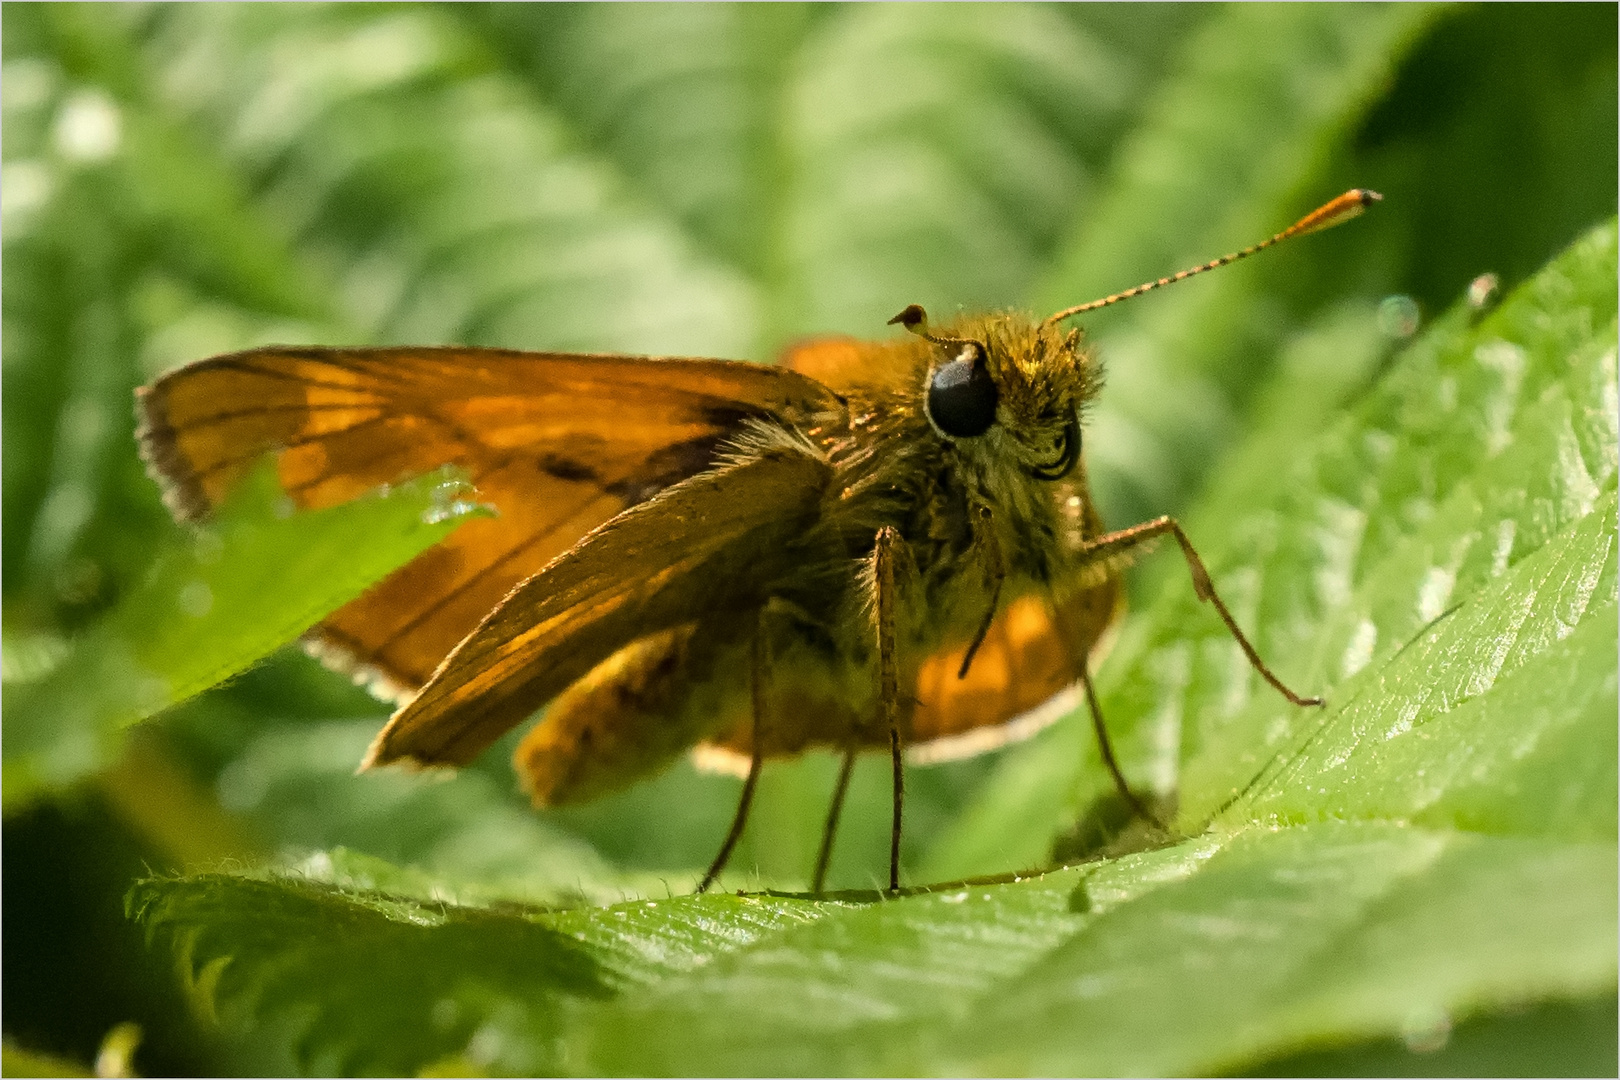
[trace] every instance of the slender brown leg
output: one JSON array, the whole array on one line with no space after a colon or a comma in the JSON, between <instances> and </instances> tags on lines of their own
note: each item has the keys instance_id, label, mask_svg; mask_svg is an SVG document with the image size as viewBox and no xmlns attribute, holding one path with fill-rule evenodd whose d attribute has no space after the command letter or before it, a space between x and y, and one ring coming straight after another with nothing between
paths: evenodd
<instances>
[{"instance_id":1,"label":"slender brown leg","mask_svg":"<svg viewBox=\"0 0 1620 1080\"><path fill-rule=\"evenodd\" d=\"M958 672L958 679L965 679L975 656L987 635L995 617L1005 576L1005 567L999 543L994 537L991 510L987 507L980 506L979 511L981 529L978 538L986 565L986 577L990 590L990 602L976 633L965 653Z\"/></svg>"},{"instance_id":2,"label":"slender brown leg","mask_svg":"<svg viewBox=\"0 0 1620 1080\"><path fill-rule=\"evenodd\" d=\"M816 863L812 885L812 893L819 896L822 892L844 803L857 754L857 747L852 743L846 750L832 798Z\"/></svg>"},{"instance_id":3,"label":"slender brown leg","mask_svg":"<svg viewBox=\"0 0 1620 1080\"><path fill-rule=\"evenodd\" d=\"M761 721L763 710L763 681L764 675L763 644L764 630L757 626L751 645L752 674L751 678L752 698L751 747L750 767L730 829L716 857L696 890L700 895L711 886L725 867L744 830L762 766Z\"/></svg>"},{"instance_id":4,"label":"slender brown leg","mask_svg":"<svg viewBox=\"0 0 1620 1080\"><path fill-rule=\"evenodd\" d=\"M1069 654L1072 669L1077 672L1085 694L1101 756L1119 793L1135 813L1167 832L1168 828L1140 801L1130 787L1118 765L1089 673L1088 657L1076 653L1074 649L1074 636L1066 620L1062 607L1054 597L1049 597L1049 610L1062 642Z\"/></svg>"},{"instance_id":5,"label":"slender brown leg","mask_svg":"<svg viewBox=\"0 0 1620 1080\"><path fill-rule=\"evenodd\" d=\"M890 727L890 736L893 782L893 812L890 851L890 875L889 890L894 891L899 889L899 866L904 796L904 775L899 732L897 728Z\"/></svg>"},{"instance_id":6,"label":"slender brown leg","mask_svg":"<svg viewBox=\"0 0 1620 1080\"><path fill-rule=\"evenodd\" d=\"M1080 676L1093 722L1094 731L1103 761L1111 775L1118 792L1135 813L1161 830L1167 832L1171 831L1133 792L1118 765L1103 718L1086 662L1083 658L1080 663Z\"/></svg>"},{"instance_id":7,"label":"slender brown leg","mask_svg":"<svg viewBox=\"0 0 1620 1080\"><path fill-rule=\"evenodd\" d=\"M875 604L878 642L882 718L889 734L893 772L893 813L890 852L890 890L899 889L899 860L904 794L903 764L898 726L898 659L896 655L895 613L894 609L896 590L895 560L900 539L897 529L886 526L878 532L874 553L874 583L877 595Z\"/></svg>"},{"instance_id":8,"label":"slender brown leg","mask_svg":"<svg viewBox=\"0 0 1620 1080\"><path fill-rule=\"evenodd\" d=\"M1145 542L1168 533L1173 534L1180 546L1190 571L1196 594L1200 600L1212 603L1231 634L1240 646L1251 664L1265 679L1291 703L1299 706L1323 704L1321 697L1300 697L1282 683L1262 660L1216 592L1206 569L1178 522L1169 516L1160 518L1092 539L1076 552L1077 557L1103 559L1125 552Z\"/></svg>"}]
</instances>

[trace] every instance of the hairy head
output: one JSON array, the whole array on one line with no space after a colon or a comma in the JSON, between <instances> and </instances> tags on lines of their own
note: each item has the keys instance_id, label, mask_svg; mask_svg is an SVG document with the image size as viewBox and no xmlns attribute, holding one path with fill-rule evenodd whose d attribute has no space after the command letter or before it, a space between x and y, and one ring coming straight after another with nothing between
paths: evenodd
<instances>
[{"instance_id":1,"label":"hairy head","mask_svg":"<svg viewBox=\"0 0 1620 1080\"><path fill-rule=\"evenodd\" d=\"M1056 479L1068 473L1079 456L1079 413L1100 388L1100 372L1093 356L1083 348L1080 331L1038 321L1024 313L1002 313L961 318L934 328L920 308L910 307L895 319L927 342L924 393L925 414L936 432L970 454L982 443L984 452L1005 459L1009 454L1039 479Z\"/></svg>"}]
</instances>

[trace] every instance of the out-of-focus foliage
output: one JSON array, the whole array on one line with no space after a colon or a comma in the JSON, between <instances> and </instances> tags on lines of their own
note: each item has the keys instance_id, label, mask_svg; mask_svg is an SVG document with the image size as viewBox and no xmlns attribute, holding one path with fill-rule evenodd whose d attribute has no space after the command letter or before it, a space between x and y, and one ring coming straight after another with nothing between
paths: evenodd
<instances>
[{"instance_id":1,"label":"out-of-focus foliage","mask_svg":"<svg viewBox=\"0 0 1620 1080\"><path fill-rule=\"evenodd\" d=\"M85 1063L119 1020L144 1025L135 1065L147 1072L500 1070L750 1072L1606 1071L1614 1068L1615 266L1616 180L1616 19L1613 7L849 5L6 5L3 15L4 590L6 1035ZM948 890L891 903L684 897L724 831L738 786L684 767L602 804L537 816L521 803L501 748L451 782L349 774L385 710L291 650L123 736L121 725L195 689L181 673L233 673L431 538L409 492L327 523L226 517L214 541L172 525L134 453L131 390L178 363L263 342L447 342L768 358L805 332L877 335L899 307L1067 306L1251 242L1351 185L1387 196L1365 219L1089 321L1110 381L1086 432L1089 468L1109 521L1182 513L1232 607L1287 678L1330 697L1323 713L1291 711L1254 678L1169 557L1142 568L1135 616L1099 676L1128 772L1181 799L1182 845L978 890ZM1093 855L1108 812L1105 781L1081 716L996 757L911 773L906 859L909 881L994 872ZM814 757L768 769L730 884L803 885L836 765ZM880 881L887 852L886 766L858 768L832 879L848 889ZM1579 244L1491 315L1455 301L1487 270L1511 293L1580 236ZM161 947L147 952L120 901L143 867L195 876L143 883L130 900ZM172 980L170 942L220 1022L188 1010Z\"/></svg>"},{"instance_id":2,"label":"out-of-focus foliage","mask_svg":"<svg viewBox=\"0 0 1620 1080\"><path fill-rule=\"evenodd\" d=\"M95 627L82 633L48 674L16 684L8 696L5 796L10 806L30 798L42 787L62 787L107 764L107 743L116 743L120 731L234 676L317 623L328 612L359 595L393 569L441 540L478 506L457 494L472 489L452 478L429 474L340 507L296 516L271 468L260 468L203 528L170 544L142 581ZM369 538L357 547L355 535Z\"/></svg>"}]
</instances>

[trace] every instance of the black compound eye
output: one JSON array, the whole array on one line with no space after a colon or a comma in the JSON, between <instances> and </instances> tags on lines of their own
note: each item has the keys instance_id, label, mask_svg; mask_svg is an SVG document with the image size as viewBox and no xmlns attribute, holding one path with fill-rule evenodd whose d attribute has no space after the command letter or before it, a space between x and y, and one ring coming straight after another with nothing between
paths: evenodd
<instances>
[{"instance_id":1,"label":"black compound eye","mask_svg":"<svg viewBox=\"0 0 1620 1080\"><path fill-rule=\"evenodd\" d=\"M965 342L955 358L935 369L930 378L926 402L928 415L941 431L950 437L967 438L982 435L994 424L999 391L989 373L983 346L975 342Z\"/></svg>"}]
</instances>

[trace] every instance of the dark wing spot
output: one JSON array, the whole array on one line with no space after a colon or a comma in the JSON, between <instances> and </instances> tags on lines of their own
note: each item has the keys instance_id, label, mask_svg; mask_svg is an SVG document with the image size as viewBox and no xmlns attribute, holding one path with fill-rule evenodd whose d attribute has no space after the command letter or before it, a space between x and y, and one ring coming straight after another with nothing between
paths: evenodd
<instances>
[{"instance_id":1,"label":"dark wing spot","mask_svg":"<svg viewBox=\"0 0 1620 1080\"><path fill-rule=\"evenodd\" d=\"M628 505L635 505L651 498L660 491L692 476L710 469L716 464L718 446L732 439L747 420L772 416L769 410L722 399L712 399L697 407L697 412L703 423L717 429L711 433L665 447L648 456L634 472L623 480L606 486L606 490L625 499Z\"/></svg>"},{"instance_id":2,"label":"dark wing spot","mask_svg":"<svg viewBox=\"0 0 1620 1080\"><path fill-rule=\"evenodd\" d=\"M629 507L648 500L665 488L711 468L715 461L717 447L729 437L729 433L718 433L667 446L648 456L631 475L620 481L605 486L605 490L625 500Z\"/></svg>"},{"instance_id":3,"label":"dark wing spot","mask_svg":"<svg viewBox=\"0 0 1620 1080\"><path fill-rule=\"evenodd\" d=\"M771 415L767 410L733 402L716 400L699 407L699 415L703 423L723 430L729 433L741 426L745 420L752 418L762 418Z\"/></svg>"},{"instance_id":4,"label":"dark wing spot","mask_svg":"<svg viewBox=\"0 0 1620 1080\"><path fill-rule=\"evenodd\" d=\"M598 479L598 473L591 467L581 462L556 455L548 454L542 456L538 464L541 471L558 479L571 482L579 482L594 481Z\"/></svg>"}]
</instances>

